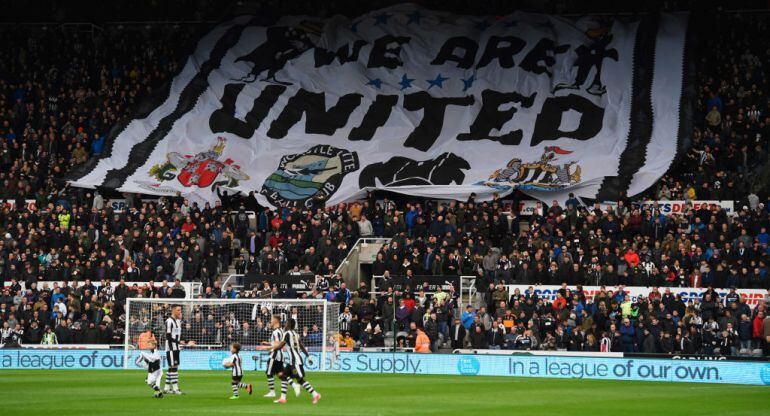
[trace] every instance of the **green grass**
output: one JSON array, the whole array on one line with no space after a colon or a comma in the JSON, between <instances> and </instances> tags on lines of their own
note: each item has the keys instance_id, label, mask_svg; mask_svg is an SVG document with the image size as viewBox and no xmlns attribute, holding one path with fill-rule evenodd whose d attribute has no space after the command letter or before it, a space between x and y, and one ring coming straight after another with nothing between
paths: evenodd
<instances>
[{"instance_id":1,"label":"green grass","mask_svg":"<svg viewBox=\"0 0 770 416\"><path fill-rule=\"evenodd\" d=\"M298 399L289 391L289 403L282 405L273 404L271 399L260 397L267 391L263 373L249 372L243 380L255 384L254 396L249 396L243 391L240 401L228 400L230 395L229 372L180 371L180 386L188 394L157 399L151 398L151 390L143 383L145 373L138 371L0 370L0 415L38 414L57 415L155 415L277 414L312 415L513 415L595 414L616 415L749 415L770 414L770 387L752 386L589 380L567 380L534 378L341 374L309 374L308 379L324 396L318 405L313 405L305 390Z\"/></svg>"}]
</instances>

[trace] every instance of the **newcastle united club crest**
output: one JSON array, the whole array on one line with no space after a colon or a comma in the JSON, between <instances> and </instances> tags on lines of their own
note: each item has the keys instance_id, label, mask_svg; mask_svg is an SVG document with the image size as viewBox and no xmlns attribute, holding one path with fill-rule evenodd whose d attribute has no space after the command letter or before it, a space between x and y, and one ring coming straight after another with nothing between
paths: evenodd
<instances>
[{"instance_id":1,"label":"newcastle united club crest","mask_svg":"<svg viewBox=\"0 0 770 416\"><path fill-rule=\"evenodd\" d=\"M488 181L480 183L487 186L505 189L512 187L523 189L550 190L563 188L580 182L581 174L581 167L574 161L559 164L553 162L561 156L569 155L573 152L556 146L546 146L539 161L525 163L519 158L514 158L509 161L505 168L495 170L490 176Z\"/></svg>"},{"instance_id":2,"label":"newcastle united club crest","mask_svg":"<svg viewBox=\"0 0 770 416\"><path fill-rule=\"evenodd\" d=\"M216 186L236 187L241 180L248 180L249 178L232 159L220 159L226 145L226 138L218 137L215 143L208 150L192 155L186 155L176 152L169 152L165 163L153 165L148 174L159 181L168 181L176 178L184 187L212 188L212 191ZM156 191L160 184L155 184Z\"/></svg>"},{"instance_id":3,"label":"newcastle united club crest","mask_svg":"<svg viewBox=\"0 0 770 416\"><path fill-rule=\"evenodd\" d=\"M300 154L286 155L282 157L277 169L265 180L260 193L266 197L270 203L276 206L288 207L311 206L314 201L325 202L338 190L343 179L346 175L359 169L359 161L357 153L327 145L317 145Z\"/></svg>"}]
</instances>

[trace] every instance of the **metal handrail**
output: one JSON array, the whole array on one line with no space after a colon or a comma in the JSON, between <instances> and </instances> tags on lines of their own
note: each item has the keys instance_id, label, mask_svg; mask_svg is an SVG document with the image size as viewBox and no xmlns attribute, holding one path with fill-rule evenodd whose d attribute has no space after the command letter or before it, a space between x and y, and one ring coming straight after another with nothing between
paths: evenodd
<instances>
[{"instance_id":1,"label":"metal handrail","mask_svg":"<svg viewBox=\"0 0 770 416\"><path fill-rule=\"evenodd\" d=\"M335 270L335 274L339 274L343 266L343 265L347 264L349 258L353 252L359 245L363 243L372 244L382 243L383 245L391 242L392 238L382 237L363 237L358 239L354 245L350 249L348 253Z\"/></svg>"}]
</instances>

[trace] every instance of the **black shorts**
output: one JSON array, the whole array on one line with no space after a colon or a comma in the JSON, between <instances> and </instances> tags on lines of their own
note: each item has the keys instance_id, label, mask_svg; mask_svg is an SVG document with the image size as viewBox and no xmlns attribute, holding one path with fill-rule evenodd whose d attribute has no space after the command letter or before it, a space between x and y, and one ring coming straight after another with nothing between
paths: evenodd
<instances>
[{"instance_id":1,"label":"black shorts","mask_svg":"<svg viewBox=\"0 0 770 416\"><path fill-rule=\"evenodd\" d=\"M242 376L232 376L232 382L235 383L240 383L242 379Z\"/></svg>"},{"instance_id":2,"label":"black shorts","mask_svg":"<svg viewBox=\"0 0 770 416\"><path fill-rule=\"evenodd\" d=\"M303 379L305 374L304 370L304 366L301 364L285 364L284 369L284 375L290 377L298 379Z\"/></svg>"},{"instance_id":3,"label":"black shorts","mask_svg":"<svg viewBox=\"0 0 770 416\"><path fill-rule=\"evenodd\" d=\"M277 376L283 371L284 367L284 363L275 359L271 358L268 363L265 371L267 376Z\"/></svg>"},{"instance_id":4,"label":"black shorts","mask_svg":"<svg viewBox=\"0 0 770 416\"><path fill-rule=\"evenodd\" d=\"M167 363L168 367L171 368L178 367L180 362L180 351L178 350L168 350L170 351L166 351L166 355Z\"/></svg>"}]
</instances>

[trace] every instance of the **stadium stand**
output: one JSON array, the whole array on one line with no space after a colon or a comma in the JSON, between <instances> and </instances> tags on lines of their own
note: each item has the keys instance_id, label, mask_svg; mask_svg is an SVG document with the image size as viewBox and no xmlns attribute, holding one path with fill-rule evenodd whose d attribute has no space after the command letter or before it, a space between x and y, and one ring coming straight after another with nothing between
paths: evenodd
<instances>
[{"instance_id":1,"label":"stadium stand","mask_svg":"<svg viewBox=\"0 0 770 416\"><path fill-rule=\"evenodd\" d=\"M6 200L0 215L0 316L3 346L38 343L123 344L124 302L128 297L187 297L175 282L201 282L201 298L239 297L272 298L306 296L344 301L347 306L340 312L341 343L350 348L382 347L395 319L402 347L415 347L418 327L424 327L433 349L526 349L732 355L758 350L768 356L770 281L768 262L770 254L770 163L770 101L767 76L768 15L724 13L714 20L715 36L700 58L697 112L691 151L642 197L587 206L575 198L522 216L518 208L525 197L517 192L503 200L447 202L372 192L359 202L310 210L286 209L275 212L259 206L251 195L222 195L221 204L200 206L181 197L147 197L71 188L59 179L101 153L107 133L147 96L164 85L179 69L193 43L210 25L106 25L92 32L34 25L1 28L0 73L0 200ZM418 290L375 292L365 285L348 290L334 272L361 235L393 238L372 266L374 275L475 275L476 298L463 300L459 293L427 294ZM238 272L274 276L303 270L322 277L310 293L280 291L275 287L235 289L221 286L219 276L233 267ZM251 321L245 312L241 317L212 313L186 327L184 337L195 340L205 328L222 342L241 340ZM761 289L769 292L752 307L734 293L723 296L709 289L698 299L685 301L667 291L675 287ZM553 302L531 293L509 294L504 285L565 285ZM603 291L586 296L581 286L650 286L649 294L632 300L623 292ZM706 204L673 215L662 208L667 201L728 201L734 210ZM152 285L110 285L119 282L156 282ZM278 2L267 2L265 8L276 10ZM265 327L255 328L267 338ZM345 5L339 9L359 14Z\"/></svg>"}]
</instances>

